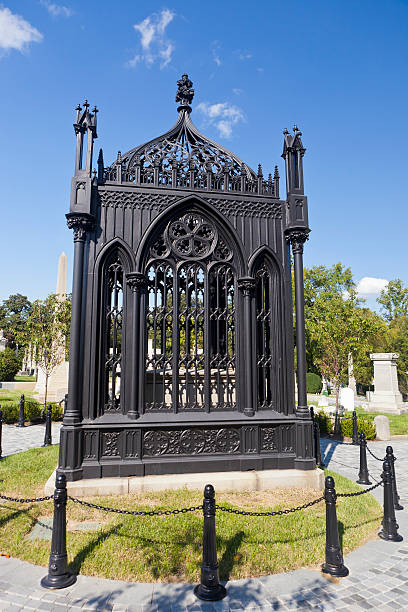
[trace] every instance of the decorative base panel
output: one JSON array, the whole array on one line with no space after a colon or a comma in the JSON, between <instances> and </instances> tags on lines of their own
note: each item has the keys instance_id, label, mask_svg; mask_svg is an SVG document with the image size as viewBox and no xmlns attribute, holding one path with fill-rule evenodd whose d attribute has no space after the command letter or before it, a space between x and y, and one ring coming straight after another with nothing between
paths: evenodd
<instances>
[{"instance_id":1,"label":"decorative base panel","mask_svg":"<svg viewBox=\"0 0 408 612\"><path fill-rule=\"evenodd\" d=\"M61 443L59 468L69 481L91 478L122 477L155 475L278 469L289 469L314 470L315 464L314 459L306 453L300 461L296 448L296 426L299 430L299 423L286 421L282 423L224 424L207 423L188 426L146 424L142 426L116 425L88 424L77 427L64 426L61 431ZM312 448L312 438L308 447Z\"/></svg>"}]
</instances>

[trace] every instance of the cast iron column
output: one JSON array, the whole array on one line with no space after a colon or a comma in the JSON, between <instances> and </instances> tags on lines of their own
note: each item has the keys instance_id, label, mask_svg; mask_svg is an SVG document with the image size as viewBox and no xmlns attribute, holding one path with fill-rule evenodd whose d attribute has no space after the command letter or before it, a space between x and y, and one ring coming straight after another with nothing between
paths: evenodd
<instances>
[{"instance_id":1,"label":"cast iron column","mask_svg":"<svg viewBox=\"0 0 408 612\"><path fill-rule=\"evenodd\" d=\"M139 272L126 274L126 281L132 290L133 294L133 301L132 312L133 320L132 341L133 345L132 352L132 375L131 398L130 409L127 414L129 418L134 419L139 418L139 387L142 382L139 377L140 367L140 359L144 358L141 348L141 343L140 332L141 328L140 313L141 294L145 289L147 284L147 280L145 275Z\"/></svg>"},{"instance_id":2,"label":"cast iron column","mask_svg":"<svg viewBox=\"0 0 408 612\"><path fill-rule=\"evenodd\" d=\"M292 246L292 250L294 257L295 302L296 322L296 335L297 369L298 399L297 414L302 418L309 418L309 414L307 405L306 372L305 330L304 307L304 290L303 267L303 246L306 241L310 230L301 228L303 229L296 229L288 230L286 234L286 239Z\"/></svg>"},{"instance_id":3,"label":"cast iron column","mask_svg":"<svg viewBox=\"0 0 408 612\"><path fill-rule=\"evenodd\" d=\"M293 227L286 230L285 235L286 240L292 247L294 258L295 302L296 324L297 377L298 389L298 403L296 411L297 420L296 427L296 457L294 467L300 469L312 469L315 467L313 441L313 426L307 404L306 375L305 327L304 312L304 292L303 269L303 246L308 237L310 230L306 228L297 228Z\"/></svg>"},{"instance_id":4,"label":"cast iron column","mask_svg":"<svg viewBox=\"0 0 408 612\"><path fill-rule=\"evenodd\" d=\"M238 287L241 291L243 295L243 319L244 329L243 340L244 344L243 348L244 360L244 379L243 384L245 389L244 400L244 413L248 416L254 416L255 412L254 407L254 398L253 383L254 379L253 366L253 345L252 322L252 302L255 289L255 279L251 277L238 278Z\"/></svg>"},{"instance_id":5,"label":"cast iron column","mask_svg":"<svg viewBox=\"0 0 408 612\"><path fill-rule=\"evenodd\" d=\"M94 224L94 220L93 216L86 213L66 213L68 227L74 230L74 263L72 293L71 320L70 337L68 397L68 403L66 412L63 421L63 425L76 425L80 423L81 419L80 393L81 381L81 334L82 312L82 292L84 272L84 257L85 243L87 239L87 233L93 229Z\"/></svg>"}]
</instances>

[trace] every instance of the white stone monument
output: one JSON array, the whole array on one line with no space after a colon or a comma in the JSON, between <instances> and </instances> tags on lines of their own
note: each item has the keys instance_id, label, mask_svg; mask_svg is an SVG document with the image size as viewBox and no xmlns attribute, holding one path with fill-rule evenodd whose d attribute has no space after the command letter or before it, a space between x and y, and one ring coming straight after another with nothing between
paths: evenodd
<instances>
[{"instance_id":1,"label":"white stone monument","mask_svg":"<svg viewBox=\"0 0 408 612\"><path fill-rule=\"evenodd\" d=\"M390 430L389 421L388 417L382 415L378 415L374 418L374 422L376 429L376 437L380 440L390 440Z\"/></svg>"},{"instance_id":2,"label":"white stone monument","mask_svg":"<svg viewBox=\"0 0 408 612\"><path fill-rule=\"evenodd\" d=\"M404 404L403 399L398 387L397 368L396 362L399 356L397 353L373 353L370 357L374 365L374 392L370 394L370 400L368 406L368 412L387 412L393 414L400 414L408 411L407 404Z\"/></svg>"},{"instance_id":3,"label":"white stone monument","mask_svg":"<svg viewBox=\"0 0 408 612\"><path fill-rule=\"evenodd\" d=\"M2 329L0 329L0 352L2 352L5 350L7 343L7 341L5 337Z\"/></svg>"},{"instance_id":4,"label":"white stone monument","mask_svg":"<svg viewBox=\"0 0 408 612\"><path fill-rule=\"evenodd\" d=\"M68 391L68 380L69 364L65 359L65 340L63 337L60 348L62 361L56 368L49 378L47 394L47 402L60 402ZM66 299L67 258L66 254L63 252L59 258L56 294L61 301ZM43 403L45 392L45 375L42 369L38 367L37 382L34 391L37 395L39 401Z\"/></svg>"},{"instance_id":5,"label":"white stone monument","mask_svg":"<svg viewBox=\"0 0 408 612\"><path fill-rule=\"evenodd\" d=\"M345 387L340 389L340 403L344 408L347 411L353 411L354 409L354 392L353 388Z\"/></svg>"}]
</instances>

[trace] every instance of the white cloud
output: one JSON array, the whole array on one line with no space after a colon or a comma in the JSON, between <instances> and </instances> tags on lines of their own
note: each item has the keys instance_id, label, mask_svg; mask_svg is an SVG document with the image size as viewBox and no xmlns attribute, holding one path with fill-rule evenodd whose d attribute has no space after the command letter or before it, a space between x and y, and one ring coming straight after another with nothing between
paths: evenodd
<instances>
[{"instance_id":1,"label":"white cloud","mask_svg":"<svg viewBox=\"0 0 408 612\"><path fill-rule=\"evenodd\" d=\"M45 7L52 16L56 17L61 16L66 17L70 17L75 13L68 7L49 2L49 0L40 0L41 5Z\"/></svg>"},{"instance_id":2,"label":"white cloud","mask_svg":"<svg viewBox=\"0 0 408 612\"><path fill-rule=\"evenodd\" d=\"M7 50L15 49L21 52L25 51L30 43L35 42L41 42L44 36L34 27L21 16L13 13L7 8L0 6L0 49Z\"/></svg>"},{"instance_id":3,"label":"white cloud","mask_svg":"<svg viewBox=\"0 0 408 612\"><path fill-rule=\"evenodd\" d=\"M251 53L243 52L239 52L238 56L241 61L247 60L252 58L253 57Z\"/></svg>"},{"instance_id":4,"label":"white cloud","mask_svg":"<svg viewBox=\"0 0 408 612\"><path fill-rule=\"evenodd\" d=\"M243 93L243 89L237 88L233 88L233 90L232 90L234 94L238 96L239 95Z\"/></svg>"},{"instance_id":5,"label":"white cloud","mask_svg":"<svg viewBox=\"0 0 408 612\"><path fill-rule=\"evenodd\" d=\"M358 283L356 289L359 296L370 296L379 295L383 289L385 289L388 285L388 280L380 278L370 277L363 277Z\"/></svg>"},{"instance_id":6,"label":"white cloud","mask_svg":"<svg viewBox=\"0 0 408 612\"><path fill-rule=\"evenodd\" d=\"M226 138L230 138L232 134L232 127L241 121L245 121L245 117L243 111L238 107L232 104L226 102L213 104L212 105L205 102L202 102L196 107L198 111L202 112L210 125L214 125L218 130L221 136Z\"/></svg>"},{"instance_id":7,"label":"white cloud","mask_svg":"<svg viewBox=\"0 0 408 612\"><path fill-rule=\"evenodd\" d=\"M256 72L262 73L264 72L264 68L260 67L259 67L255 69L258 71Z\"/></svg>"},{"instance_id":8,"label":"white cloud","mask_svg":"<svg viewBox=\"0 0 408 612\"><path fill-rule=\"evenodd\" d=\"M130 67L135 67L138 62L143 62L149 67L159 60L161 69L165 68L171 61L175 48L174 44L166 39L165 32L167 27L175 17L175 13L168 9L162 9L160 13L154 13L146 18L141 22L132 26L140 35L140 41L142 52L137 54L126 63Z\"/></svg>"},{"instance_id":9,"label":"white cloud","mask_svg":"<svg viewBox=\"0 0 408 612\"><path fill-rule=\"evenodd\" d=\"M211 47L213 59L216 64L218 67L222 65L222 62L220 58L219 53L220 46L217 40L216 40L211 43Z\"/></svg>"}]
</instances>

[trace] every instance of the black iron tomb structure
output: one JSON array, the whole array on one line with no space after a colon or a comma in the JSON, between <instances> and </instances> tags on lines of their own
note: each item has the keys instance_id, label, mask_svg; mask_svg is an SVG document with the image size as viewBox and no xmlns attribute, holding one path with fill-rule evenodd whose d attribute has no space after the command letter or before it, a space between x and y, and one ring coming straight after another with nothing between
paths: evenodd
<instances>
[{"instance_id":1,"label":"black iron tomb structure","mask_svg":"<svg viewBox=\"0 0 408 612\"><path fill-rule=\"evenodd\" d=\"M284 134L287 198L279 199L279 169L265 178L260 165L255 172L232 152L201 134L191 121L192 81L184 74L177 84L178 119L167 133L118 156L112 165L105 167L101 149L95 170L92 166L94 141L97 137L97 108L91 110L87 101L75 111L76 159L67 224L74 234L74 259L68 400L61 432L59 470L69 481L85 478L260 469L314 469L312 422L307 409L304 335L303 246L308 237L307 201L303 185L303 146L299 129ZM292 247L295 284L298 402L295 407L291 264L290 247Z\"/></svg>"}]
</instances>

